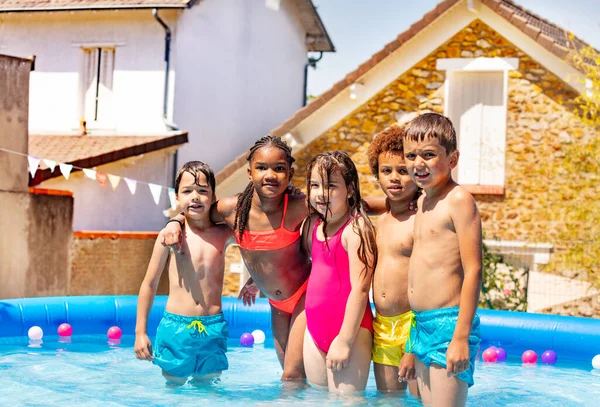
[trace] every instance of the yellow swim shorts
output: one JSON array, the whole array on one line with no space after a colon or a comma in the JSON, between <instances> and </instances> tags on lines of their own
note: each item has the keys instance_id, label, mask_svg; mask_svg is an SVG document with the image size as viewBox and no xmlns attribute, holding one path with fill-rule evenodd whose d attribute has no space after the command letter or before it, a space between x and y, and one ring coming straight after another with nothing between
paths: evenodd
<instances>
[{"instance_id":1,"label":"yellow swim shorts","mask_svg":"<svg viewBox=\"0 0 600 407\"><path fill-rule=\"evenodd\" d=\"M375 363L395 366L399 366L401 359L405 352L405 345L410 335L411 319L413 315L412 310L400 315L389 317L382 316L376 312L376 317L373 323L374 335L372 354L372 359Z\"/></svg>"}]
</instances>

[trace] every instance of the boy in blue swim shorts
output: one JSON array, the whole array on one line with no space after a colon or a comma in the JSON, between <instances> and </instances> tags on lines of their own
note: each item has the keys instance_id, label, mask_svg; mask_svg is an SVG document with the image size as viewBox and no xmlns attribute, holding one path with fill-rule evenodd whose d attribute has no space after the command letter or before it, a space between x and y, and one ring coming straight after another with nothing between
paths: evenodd
<instances>
[{"instance_id":1,"label":"boy in blue swim shorts","mask_svg":"<svg viewBox=\"0 0 600 407\"><path fill-rule=\"evenodd\" d=\"M480 341L479 319L476 314L481 284L482 262L482 231L480 215L471 194L452 179L452 170L457 166L459 155L455 130L449 119L437 113L425 113L411 120L405 127L404 140L404 153L407 170L416 184L424 190L424 195L419 198L414 224L414 244L409 263L408 284L408 296L410 305L415 314L406 348L416 356L415 364L418 392L424 404L439 406L465 406L469 386L473 385L474 362Z\"/></svg>"},{"instance_id":2,"label":"boy in blue swim shorts","mask_svg":"<svg viewBox=\"0 0 600 407\"><path fill-rule=\"evenodd\" d=\"M223 316L221 299L224 275L224 253L227 240L232 236L231 228L212 224L209 216L211 205L215 200L215 180L213 171L203 162L193 161L185 164L178 170L175 183L176 199L185 217L185 237L180 252L162 245L163 238L159 235L156 241L147 271L139 292L134 352L138 359L151 361L160 367L168 385L183 385L191 378L190 384L197 385L211 381L229 366L226 355L227 348L228 326ZM161 275L166 268L169 274L169 294L164 315L157 329L154 350L147 334L147 320Z\"/></svg>"}]
</instances>

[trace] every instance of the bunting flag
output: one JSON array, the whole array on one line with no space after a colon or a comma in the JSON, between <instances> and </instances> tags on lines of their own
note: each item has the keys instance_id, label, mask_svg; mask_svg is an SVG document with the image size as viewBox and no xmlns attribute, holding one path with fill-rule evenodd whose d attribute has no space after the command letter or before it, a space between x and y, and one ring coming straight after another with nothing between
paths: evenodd
<instances>
[{"instance_id":1,"label":"bunting flag","mask_svg":"<svg viewBox=\"0 0 600 407\"><path fill-rule=\"evenodd\" d=\"M125 181L132 195L134 195L136 191L136 189L137 181L132 179L126 178L124 178Z\"/></svg>"},{"instance_id":2,"label":"bunting flag","mask_svg":"<svg viewBox=\"0 0 600 407\"><path fill-rule=\"evenodd\" d=\"M170 210L176 210L177 206L176 191L172 188L157 184L149 183L116 175L99 172L93 169L77 167L66 163L61 163L51 159L34 157L20 152L14 151L0 147L0 151L26 157L28 161L28 170L32 178L34 178L42 161L53 173L58 165L61 173L67 181L74 169L83 171L85 177L98 181L102 186L106 186L107 179L109 181L113 190L116 190L122 177L124 179L131 194L135 195L138 182L148 185L155 204L159 205L163 188L167 190L168 197L170 206ZM169 217L169 209L162 212Z\"/></svg>"},{"instance_id":3,"label":"bunting flag","mask_svg":"<svg viewBox=\"0 0 600 407\"><path fill-rule=\"evenodd\" d=\"M280 9L280 0L265 0L265 6L270 9L277 11Z\"/></svg>"},{"instance_id":4,"label":"bunting flag","mask_svg":"<svg viewBox=\"0 0 600 407\"><path fill-rule=\"evenodd\" d=\"M82 170L87 178L91 179L92 180L96 180L96 171L94 170L84 168Z\"/></svg>"},{"instance_id":5,"label":"bunting flag","mask_svg":"<svg viewBox=\"0 0 600 407\"><path fill-rule=\"evenodd\" d=\"M177 204L176 200L176 196L174 188L168 188L168 194L170 202L171 208L172 210L176 210Z\"/></svg>"},{"instance_id":6,"label":"bunting flag","mask_svg":"<svg viewBox=\"0 0 600 407\"><path fill-rule=\"evenodd\" d=\"M119 183L121 178L118 176L111 174L107 174L109 181L114 191L116 189Z\"/></svg>"},{"instance_id":7,"label":"bunting flag","mask_svg":"<svg viewBox=\"0 0 600 407\"><path fill-rule=\"evenodd\" d=\"M73 167L71 164L64 164L62 163L58 165L62 174L67 180L69 180L70 174Z\"/></svg>"},{"instance_id":8,"label":"bunting flag","mask_svg":"<svg viewBox=\"0 0 600 407\"><path fill-rule=\"evenodd\" d=\"M96 178L101 185L102 186L104 187L106 184L107 178L107 174L99 172L96 173Z\"/></svg>"},{"instance_id":9,"label":"bunting flag","mask_svg":"<svg viewBox=\"0 0 600 407\"><path fill-rule=\"evenodd\" d=\"M43 159L43 163L44 162L46 166L48 166L51 172L54 172L55 168L57 164L56 161L48 159Z\"/></svg>"},{"instance_id":10,"label":"bunting flag","mask_svg":"<svg viewBox=\"0 0 600 407\"><path fill-rule=\"evenodd\" d=\"M38 158L31 156L27 156L28 161L29 171L31 175L32 178L34 178L38 167L41 160Z\"/></svg>"},{"instance_id":11,"label":"bunting flag","mask_svg":"<svg viewBox=\"0 0 600 407\"><path fill-rule=\"evenodd\" d=\"M148 185L151 193L156 204L157 206L159 203L160 197L162 189L162 186L157 184L149 183Z\"/></svg>"}]
</instances>

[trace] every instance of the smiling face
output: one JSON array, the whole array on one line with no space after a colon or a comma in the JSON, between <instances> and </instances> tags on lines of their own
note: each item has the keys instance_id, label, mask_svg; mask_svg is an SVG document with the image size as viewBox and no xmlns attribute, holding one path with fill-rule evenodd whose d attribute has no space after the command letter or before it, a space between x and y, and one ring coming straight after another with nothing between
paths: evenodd
<instances>
[{"instance_id":1,"label":"smiling face","mask_svg":"<svg viewBox=\"0 0 600 407\"><path fill-rule=\"evenodd\" d=\"M210 215L210 207L214 200L214 193L206 177L202 172L198 172L197 178L189 172L185 171L182 174L177 193L176 199L181 209L188 218L199 220Z\"/></svg>"},{"instance_id":2,"label":"smiling face","mask_svg":"<svg viewBox=\"0 0 600 407\"><path fill-rule=\"evenodd\" d=\"M456 149L448 154L445 147L441 145L437 139L429 137L420 141L407 138L404 141L404 153L406 166L410 176L419 187L425 189L434 187L450 178L452 169L456 167L458 161L459 153Z\"/></svg>"},{"instance_id":3,"label":"smiling face","mask_svg":"<svg viewBox=\"0 0 600 407\"><path fill-rule=\"evenodd\" d=\"M324 179L324 172L318 164L312 168L310 176L309 195L309 201L312 208L326 219L329 220L333 217L338 217L345 214L349 209L349 205L348 201L349 195L347 187L343 177L339 170L334 170L330 175L329 179Z\"/></svg>"},{"instance_id":4,"label":"smiling face","mask_svg":"<svg viewBox=\"0 0 600 407\"><path fill-rule=\"evenodd\" d=\"M418 188L411 178L408 172L403 155L399 152L387 151L380 154L378 160L378 177L382 190L391 201L401 200L414 197Z\"/></svg>"},{"instance_id":5,"label":"smiling face","mask_svg":"<svg viewBox=\"0 0 600 407\"><path fill-rule=\"evenodd\" d=\"M248 171L249 180L253 183L256 193L263 197L275 197L284 193L295 170L289 165L286 153L276 146L268 145L255 151L250 162L250 167Z\"/></svg>"}]
</instances>

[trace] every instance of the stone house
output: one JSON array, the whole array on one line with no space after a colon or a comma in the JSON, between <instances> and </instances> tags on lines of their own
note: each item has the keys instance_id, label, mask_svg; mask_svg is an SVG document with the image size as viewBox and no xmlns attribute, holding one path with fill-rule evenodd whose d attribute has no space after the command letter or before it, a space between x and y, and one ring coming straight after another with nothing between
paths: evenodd
<instances>
[{"instance_id":1,"label":"stone house","mask_svg":"<svg viewBox=\"0 0 600 407\"><path fill-rule=\"evenodd\" d=\"M12 0L0 2L0 53L25 58L36 56L29 84L29 154L110 174L171 187L177 166L191 159L202 159L217 172L244 150L245 146L303 106L307 69L312 63L306 53L335 51L333 45L311 0L201 0ZM134 196L122 181L115 191L100 188L77 171L66 181L57 168L53 171L43 165L29 185L47 189L71 190L74 197L74 230L117 230L138 231L159 230L164 224L163 210L170 207L166 189L162 189L160 204L156 205L148 188L139 188Z\"/></svg>"},{"instance_id":2,"label":"stone house","mask_svg":"<svg viewBox=\"0 0 600 407\"><path fill-rule=\"evenodd\" d=\"M562 177L553 177L541 163L560 168L570 145L586 138L597 137L597 132L583 124L570 110L569 103L585 90L579 79L582 75L569 62L570 45L566 31L509 0L444 0L417 22L326 92L270 132L274 135L282 137L293 145L298 169L295 184L302 185L305 165L315 153L335 149L350 153L360 169L363 195L376 195L381 193L368 168L365 152L373 135L392 124L409 112L432 111L450 116L457 130L460 158L454 177L474 195L480 209L487 241L491 249L505 254L505 258L530 270L529 311L537 311L593 293L586 281L571 281L568 269L554 277L543 272L547 262L563 254L569 242L559 239L564 225L550 213L561 210L578 193L572 185L577 174L565 172ZM217 175L218 196L227 196L243 190L247 182L245 155L241 155Z\"/></svg>"}]
</instances>

